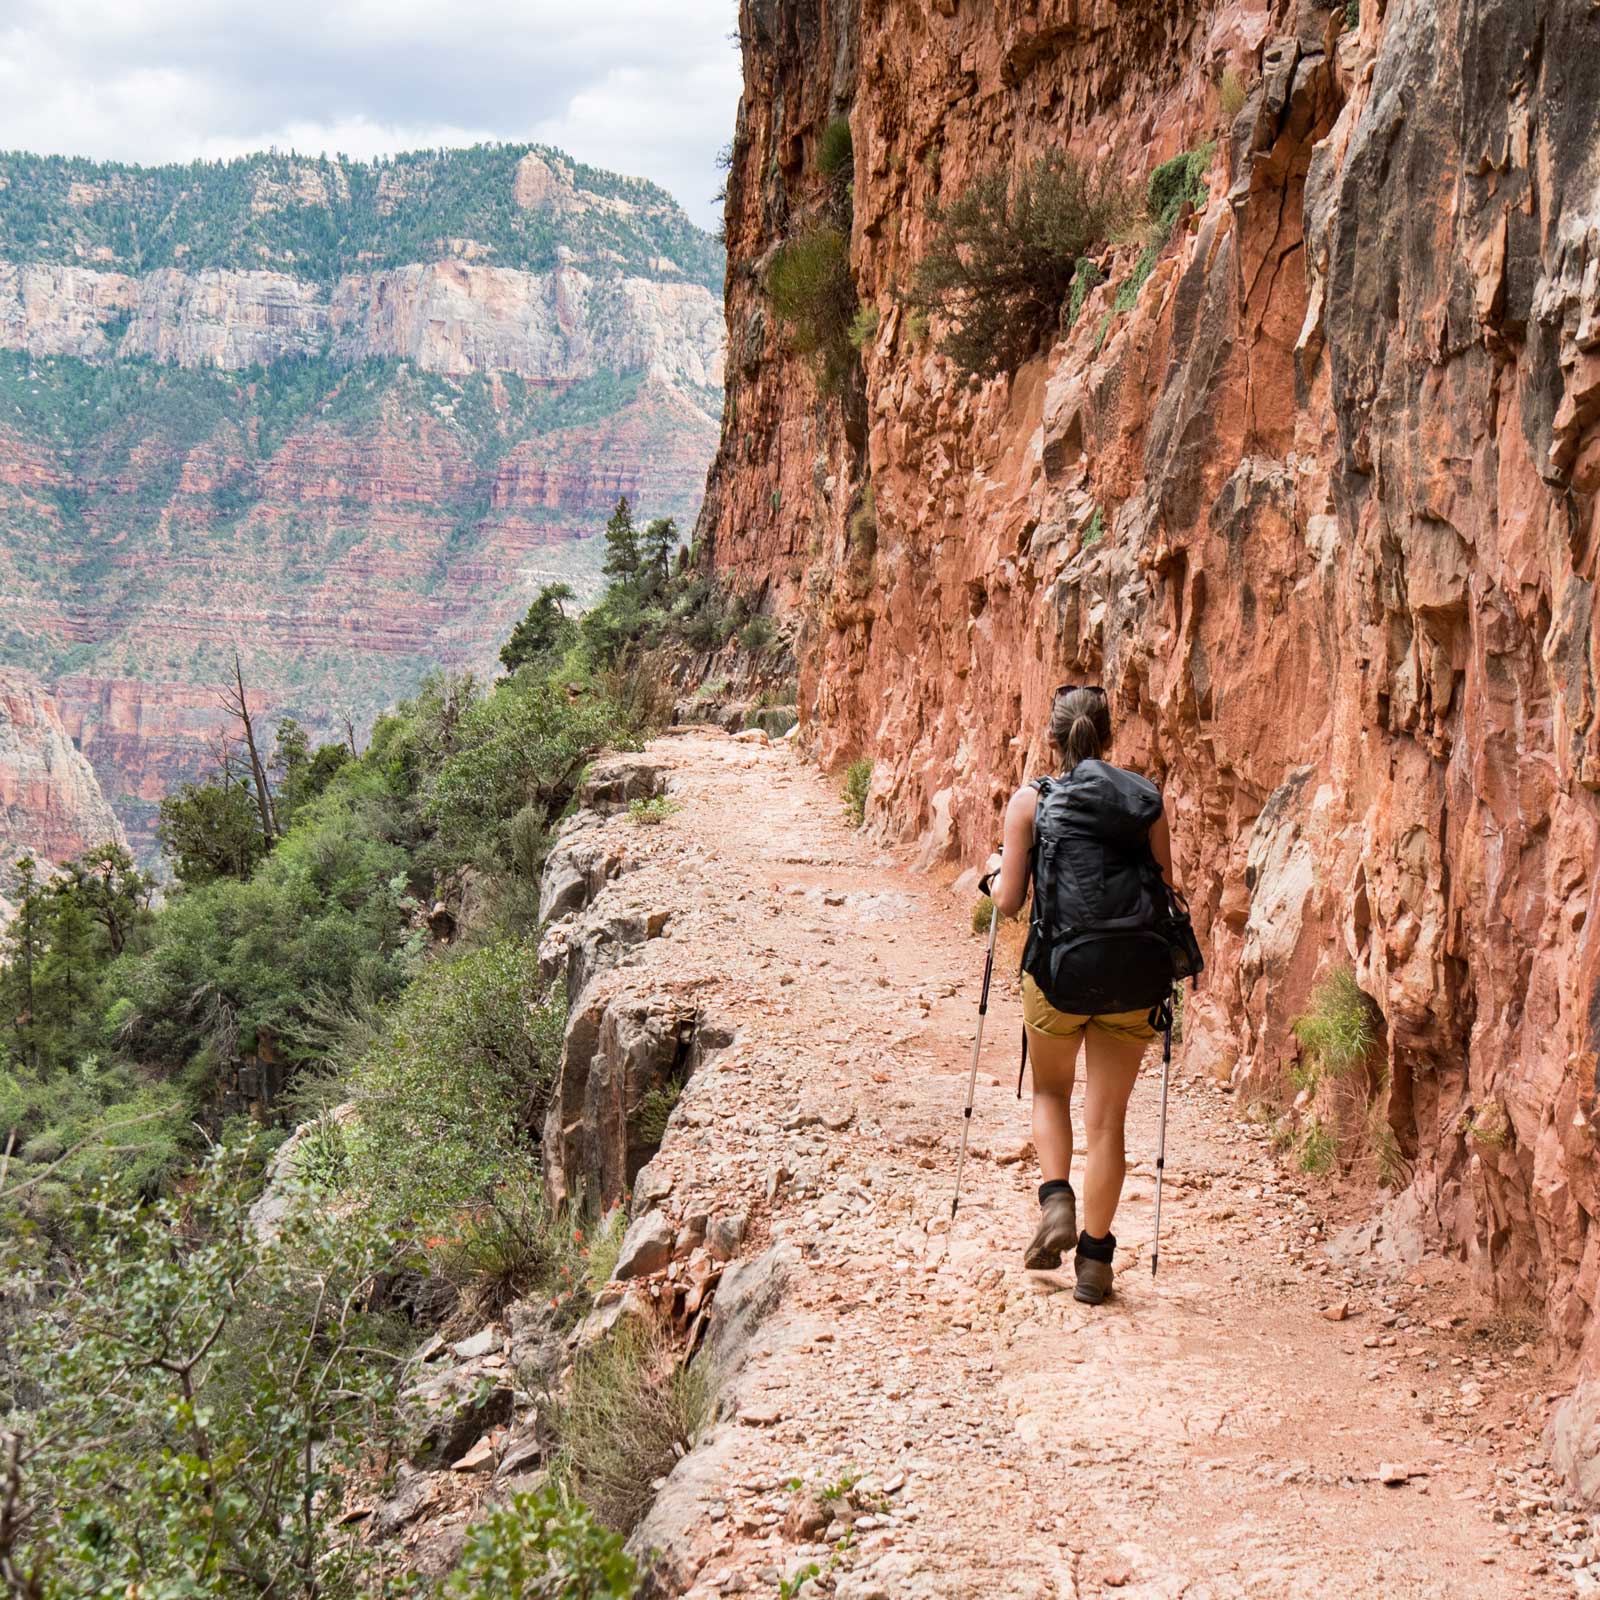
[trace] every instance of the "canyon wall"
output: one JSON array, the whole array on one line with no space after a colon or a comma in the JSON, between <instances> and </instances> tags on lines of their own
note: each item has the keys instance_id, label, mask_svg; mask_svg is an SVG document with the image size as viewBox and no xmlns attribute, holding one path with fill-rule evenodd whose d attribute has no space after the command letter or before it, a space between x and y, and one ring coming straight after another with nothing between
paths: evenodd
<instances>
[{"instance_id":1,"label":"canyon wall","mask_svg":"<svg viewBox=\"0 0 1600 1600\"><path fill-rule=\"evenodd\" d=\"M1017 782L1053 766L1045 729L1052 687L1065 679L1106 683L1119 729L1114 755L1160 780L1210 968L1183 1021L1186 1058L1287 1109L1297 1018L1323 975L1347 968L1373 1005L1379 1037L1368 1085L1395 1190L1377 1232L1390 1250L1442 1247L1468 1257L1482 1288L1512 1310L1537 1305L1564 1351L1583 1348L1600 1293L1600 1166L1593 1158L1600 970L1594 861L1600 824L1594 590L1600 420L1600 13L1586 0L1373 0L1335 9L1292 0L1193 5L1099 0L743 0L744 82L727 206L729 397L700 532L715 568L797 620L804 729L823 761L874 760L867 825L922 842L929 864L981 862ZM1099 248L1102 282L1032 361L987 383L961 377L902 297L930 235L929 205L1056 150L1114 164L1140 182L1160 161L1191 151L1205 177L1140 281L1141 237ZM849 118L853 150L849 269L872 332L839 394L792 348L765 292L775 251L831 202L818 147L835 119Z\"/></svg>"},{"instance_id":2,"label":"canyon wall","mask_svg":"<svg viewBox=\"0 0 1600 1600\"><path fill-rule=\"evenodd\" d=\"M10 871L16 858L29 854L41 863L61 863L107 841L126 843L121 827L99 787L94 772L69 735L52 700L29 674L0 668L0 872L0 907L10 903L4 898L11 884Z\"/></svg>"},{"instance_id":3,"label":"canyon wall","mask_svg":"<svg viewBox=\"0 0 1600 1600\"><path fill-rule=\"evenodd\" d=\"M674 515L687 533L717 438L722 372L721 252L662 191L537 149L496 147L361 164L274 157L148 170L23 156L0 156L0 662L38 673L141 855L152 857L156 804L177 783L212 771L227 720L215 694L238 648L263 718L293 715L322 737L357 731L436 668L496 669L496 651L541 584L563 579L587 596L599 588L603 522L623 494L643 516Z\"/></svg>"}]
</instances>

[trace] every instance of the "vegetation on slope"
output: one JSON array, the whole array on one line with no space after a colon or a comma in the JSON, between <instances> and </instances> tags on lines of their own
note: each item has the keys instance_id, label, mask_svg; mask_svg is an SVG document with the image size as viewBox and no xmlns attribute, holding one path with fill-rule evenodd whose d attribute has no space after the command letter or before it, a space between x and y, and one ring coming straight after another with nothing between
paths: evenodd
<instances>
[{"instance_id":1,"label":"vegetation on slope","mask_svg":"<svg viewBox=\"0 0 1600 1600\"><path fill-rule=\"evenodd\" d=\"M410 152L370 162L275 153L147 168L71 157L0 153L0 259L87 264L133 273L168 267L277 270L315 281L450 256L454 239L474 241L491 264L539 271L555 266L559 246L647 277L662 276L657 260L665 257L684 278L720 290L723 251L657 185L586 166L553 149L525 144L486 144L465 149ZM516 167L533 152L574 191L571 204L522 208L515 199Z\"/></svg>"},{"instance_id":2,"label":"vegetation on slope","mask_svg":"<svg viewBox=\"0 0 1600 1600\"><path fill-rule=\"evenodd\" d=\"M447 1317L482 1318L530 1296L560 1328L616 1254L618 1230L550 1210L541 1186L539 1134L561 1056L565 999L541 977L534 946L538 878L557 822L596 750L637 741L664 710L651 652L748 627L749 613L689 570L669 518L639 526L623 500L605 528L610 590L580 619L559 584L539 595L505 647L506 675L488 687L443 673L377 724L367 748L313 743L289 721L260 765L239 758L163 801L161 830L178 877L164 904L125 853L107 846L51 875L20 862L12 885L18 905L0 969L0 1358L0 1570L24 1600L116 1592L205 1596L418 1596L436 1593L338 1522L347 1492L380 1492L415 1436L403 1390L409 1351ZM528 1523L493 1516L469 1537L464 1565L442 1593L523 1594L507 1573L535 1574L548 1594L632 1594L634 1572L617 1545L662 1470L691 1439L704 1406L694 1383L664 1375L662 1353L629 1346L590 1361L558 1423L563 1496L528 1503ZM254 1090L256 1120L240 1115L246 1073L282 1072L290 1112L308 1118L275 1182L296 1204L266 1233L250 1216L268 1159L284 1135ZM432 906L471 895L478 908L443 945ZM628 1421L653 1396L644 1433Z\"/></svg>"}]
</instances>

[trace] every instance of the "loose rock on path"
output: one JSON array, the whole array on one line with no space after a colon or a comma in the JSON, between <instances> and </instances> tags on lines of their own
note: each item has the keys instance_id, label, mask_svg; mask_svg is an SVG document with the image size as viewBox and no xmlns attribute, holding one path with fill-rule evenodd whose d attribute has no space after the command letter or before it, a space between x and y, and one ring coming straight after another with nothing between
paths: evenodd
<instances>
[{"instance_id":1,"label":"loose rock on path","mask_svg":"<svg viewBox=\"0 0 1600 1600\"><path fill-rule=\"evenodd\" d=\"M690 730L653 745L681 809L659 828L608 821L628 834L627 894L671 911L662 931L628 961L736 1031L689 1082L639 1190L675 1224L709 1216L740 1239L718 1305L770 1300L724 1397L725 1417L672 1475L637 1538L661 1550L672 1590L696 1596L836 1593L843 1600L986 1596L1227 1600L1276 1596L1515 1597L1588 1591L1586 1526L1564 1518L1538 1461L1539 1412L1522 1410L1516 1362L1477 1355L1463 1343L1449 1287L1430 1271L1331 1266L1321 1249L1320 1191L1273 1160L1265 1138L1196 1061L1174 1063L1160 1278L1148 1269L1159 1056L1153 1047L1132 1106L1116 1295L1099 1309L1072 1300L1070 1273L1026 1274L1020 1256L1036 1214L1027 1103L1014 1098L1019 1021L1014 954L996 979L960 1215L952 1230L949 1203L984 949L971 928L972 897L958 895L845 826L836 790L792 749Z\"/></svg>"}]
</instances>

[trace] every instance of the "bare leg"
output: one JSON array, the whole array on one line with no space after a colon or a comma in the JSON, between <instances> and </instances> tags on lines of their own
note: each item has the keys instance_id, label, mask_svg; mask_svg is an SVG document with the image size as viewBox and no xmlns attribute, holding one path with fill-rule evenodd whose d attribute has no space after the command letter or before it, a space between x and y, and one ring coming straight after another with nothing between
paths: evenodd
<instances>
[{"instance_id":1,"label":"bare leg","mask_svg":"<svg viewBox=\"0 0 1600 1600\"><path fill-rule=\"evenodd\" d=\"M1083 1189L1083 1229L1099 1239L1110 1233L1126 1173L1124 1132L1126 1109L1146 1046L1141 1042L1115 1037L1091 1026L1087 1031L1085 1117L1087 1152ZM1035 1098L1035 1126L1037 1131L1039 1112Z\"/></svg>"},{"instance_id":2,"label":"bare leg","mask_svg":"<svg viewBox=\"0 0 1600 1600\"><path fill-rule=\"evenodd\" d=\"M1043 1182L1069 1179L1073 1150L1071 1099L1082 1035L1063 1039L1028 1030L1029 1061L1033 1079L1032 1123L1033 1139Z\"/></svg>"}]
</instances>

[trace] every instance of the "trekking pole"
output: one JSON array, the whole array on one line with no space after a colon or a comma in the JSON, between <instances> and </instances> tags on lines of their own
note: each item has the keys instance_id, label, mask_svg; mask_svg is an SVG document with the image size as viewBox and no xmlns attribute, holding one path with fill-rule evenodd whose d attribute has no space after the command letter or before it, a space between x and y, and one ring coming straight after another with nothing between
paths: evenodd
<instances>
[{"instance_id":1,"label":"trekking pole","mask_svg":"<svg viewBox=\"0 0 1600 1600\"><path fill-rule=\"evenodd\" d=\"M979 880L980 891L991 900L990 928L976 1031L972 1053L954 1195L952 1199L951 1219L953 1224L956 1216L975 1096L975 1085L991 979L998 923L1000 916L991 893L994 874L989 874Z\"/></svg>"},{"instance_id":2,"label":"trekking pole","mask_svg":"<svg viewBox=\"0 0 1600 1600\"><path fill-rule=\"evenodd\" d=\"M1155 1197L1154 1210L1154 1235L1152 1247L1152 1277L1156 1275L1159 1259L1159 1242L1168 1096L1168 1084L1172 1039L1172 1013L1170 999L1164 1007L1165 1026L1163 1036L1163 1048Z\"/></svg>"}]
</instances>

